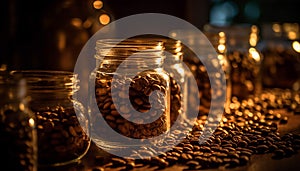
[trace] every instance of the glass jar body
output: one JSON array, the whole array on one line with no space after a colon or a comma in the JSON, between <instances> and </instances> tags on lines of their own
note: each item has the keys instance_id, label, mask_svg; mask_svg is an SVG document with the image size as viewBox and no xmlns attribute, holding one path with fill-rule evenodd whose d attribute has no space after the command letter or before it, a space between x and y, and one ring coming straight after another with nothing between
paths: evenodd
<instances>
[{"instance_id":1,"label":"glass jar body","mask_svg":"<svg viewBox=\"0 0 300 171\"><path fill-rule=\"evenodd\" d=\"M261 64L263 57L257 46L259 39L259 31L256 25L246 25L234 24L236 25L222 26L216 26L208 25L204 27L207 29L224 32L226 35L226 48L227 50L226 55L228 59L229 63L230 72L229 79L231 83L231 96L236 97L240 100L247 99L250 95L254 95L260 93L262 88L261 68Z\"/></svg>"},{"instance_id":2,"label":"glass jar body","mask_svg":"<svg viewBox=\"0 0 300 171\"><path fill-rule=\"evenodd\" d=\"M27 104L28 98L25 97L24 90L26 89L25 85L17 85L21 83L9 83L5 81L1 83L1 77L0 79L0 93L1 97L0 102L0 147L1 155L5 156L1 160L1 168L5 170L18 171L37 171L37 141L36 120L32 112L27 108Z\"/></svg>"},{"instance_id":3,"label":"glass jar body","mask_svg":"<svg viewBox=\"0 0 300 171\"><path fill-rule=\"evenodd\" d=\"M300 54L299 45L299 26L296 24L290 24L286 23L284 24L275 23L271 24L262 24L262 37L263 39L259 45L259 47L264 56L262 73L263 77L263 88L276 88L289 89L300 90Z\"/></svg>"},{"instance_id":4,"label":"glass jar body","mask_svg":"<svg viewBox=\"0 0 300 171\"><path fill-rule=\"evenodd\" d=\"M90 85L96 85L90 87L90 94L95 94L94 99L89 100L96 101L97 105L95 107L90 105L91 134L98 146L103 149L112 149L129 148L129 144L125 145L120 141L119 136L123 136L129 139L137 139L141 142L145 139L155 137L166 132L170 126L170 102L169 77L161 67L162 58L160 50L153 50L159 53L154 53L151 45L143 45L130 42L124 42L116 46L110 50L109 54L102 53L102 50L106 48L106 40L97 46L98 51L96 55L96 62L98 65L91 74L90 79ZM112 135L108 132L112 130L118 133ZM150 49L150 51L138 51L144 49ZM100 121L104 118L104 124ZM138 54L136 57L135 52Z\"/></svg>"},{"instance_id":5,"label":"glass jar body","mask_svg":"<svg viewBox=\"0 0 300 171\"><path fill-rule=\"evenodd\" d=\"M29 89L28 93L31 98L29 105L29 107L35 115L37 119L38 151L38 162L40 167L65 165L71 163L76 162L84 156L88 150L90 145L88 122L87 114L86 111L81 103L72 99L72 97L77 89L76 84L76 78L72 73L56 71L17 71L12 74L19 74L27 80Z\"/></svg>"}]
</instances>

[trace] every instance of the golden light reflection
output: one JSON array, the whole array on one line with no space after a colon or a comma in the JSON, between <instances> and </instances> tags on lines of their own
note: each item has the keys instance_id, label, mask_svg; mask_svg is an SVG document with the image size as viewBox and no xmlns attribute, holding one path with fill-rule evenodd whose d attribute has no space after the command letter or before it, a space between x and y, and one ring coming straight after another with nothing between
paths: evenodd
<instances>
[{"instance_id":1,"label":"golden light reflection","mask_svg":"<svg viewBox=\"0 0 300 171\"><path fill-rule=\"evenodd\" d=\"M77 27L81 27L82 24L82 20L79 18L72 18L71 23L73 26Z\"/></svg>"},{"instance_id":2,"label":"golden light reflection","mask_svg":"<svg viewBox=\"0 0 300 171\"><path fill-rule=\"evenodd\" d=\"M179 72L177 73L184 74L184 70L180 65L182 64L174 64L174 68Z\"/></svg>"},{"instance_id":3,"label":"golden light reflection","mask_svg":"<svg viewBox=\"0 0 300 171\"><path fill-rule=\"evenodd\" d=\"M106 14L102 14L101 16L100 14L99 21L102 25L106 25L110 23L110 17Z\"/></svg>"},{"instance_id":4,"label":"golden light reflection","mask_svg":"<svg viewBox=\"0 0 300 171\"><path fill-rule=\"evenodd\" d=\"M93 2L93 7L96 9L101 9L103 6L103 2L101 0L97 0Z\"/></svg>"},{"instance_id":5,"label":"golden light reflection","mask_svg":"<svg viewBox=\"0 0 300 171\"><path fill-rule=\"evenodd\" d=\"M30 127L34 127L35 126L35 122L33 118L30 118L28 122L29 122Z\"/></svg>"},{"instance_id":6,"label":"golden light reflection","mask_svg":"<svg viewBox=\"0 0 300 171\"><path fill-rule=\"evenodd\" d=\"M300 43L298 41L294 41L292 44L293 49L297 52L300 53Z\"/></svg>"},{"instance_id":7,"label":"golden light reflection","mask_svg":"<svg viewBox=\"0 0 300 171\"><path fill-rule=\"evenodd\" d=\"M272 25L272 27L273 31L277 33L281 32L281 28L279 24L276 23Z\"/></svg>"},{"instance_id":8,"label":"golden light reflection","mask_svg":"<svg viewBox=\"0 0 300 171\"><path fill-rule=\"evenodd\" d=\"M224 53L226 49L226 46L224 44L220 44L219 46L218 44L218 50L220 53Z\"/></svg>"},{"instance_id":9,"label":"golden light reflection","mask_svg":"<svg viewBox=\"0 0 300 171\"><path fill-rule=\"evenodd\" d=\"M26 110L25 109L25 105L22 103L19 104L19 109L22 111Z\"/></svg>"},{"instance_id":10,"label":"golden light reflection","mask_svg":"<svg viewBox=\"0 0 300 171\"><path fill-rule=\"evenodd\" d=\"M288 37L290 40L294 40L298 37L297 36L296 32L292 31L289 31L288 33Z\"/></svg>"},{"instance_id":11,"label":"golden light reflection","mask_svg":"<svg viewBox=\"0 0 300 171\"><path fill-rule=\"evenodd\" d=\"M254 60L258 62L260 61L260 55L255 48L251 48L250 47L249 52Z\"/></svg>"}]
</instances>

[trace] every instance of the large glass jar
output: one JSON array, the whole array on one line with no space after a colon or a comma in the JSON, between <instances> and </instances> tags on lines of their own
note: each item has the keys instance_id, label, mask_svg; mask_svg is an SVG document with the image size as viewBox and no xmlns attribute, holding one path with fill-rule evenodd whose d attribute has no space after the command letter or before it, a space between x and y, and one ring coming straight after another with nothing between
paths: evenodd
<instances>
[{"instance_id":1,"label":"large glass jar","mask_svg":"<svg viewBox=\"0 0 300 171\"><path fill-rule=\"evenodd\" d=\"M262 40L259 47L264 56L262 71L263 78L263 88L278 88L300 90L300 42L300 36L299 35L300 31L298 23L266 23L262 25Z\"/></svg>"},{"instance_id":2,"label":"large glass jar","mask_svg":"<svg viewBox=\"0 0 300 171\"><path fill-rule=\"evenodd\" d=\"M261 91L262 87L261 80L261 67L262 55L258 49L257 50L257 45L259 37L259 30L257 26L253 25L243 25L235 24L237 25L221 26L205 25L203 30L214 30L221 31L225 33L227 38L226 44L227 48L227 55L230 65L230 78L232 90L231 91L231 95L236 97L240 100L246 99L251 95L257 94Z\"/></svg>"},{"instance_id":3,"label":"large glass jar","mask_svg":"<svg viewBox=\"0 0 300 171\"><path fill-rule=\"evenodd\" d=\"M28 94L31 98L29 105L29 108L35 113L37 120L38 146L38 160L39 166L53 166L64 165L69 163L76 162L84 156L89 148L90 144L87 113L83 106L77 101L73 100L72 96L75 95L76 91L79 89L77 76L70 72L56 71L22 70L24 71L12 71L12 75L19 75L26 79L28 87Z\"/></svg>"},{"instance_id":4,"label":"large glass jar","mask_svg":"<svg viewBox=\"0 0 300 171\"><path fill-rule=\"evenodd\" d=\"M96 47L96 69L91 73L90 80L90 94L94 96L90 102L91 134L95 143L101 148L106 150L117 149L128 149L129 146L134 147L134 144L130 144L134 139L142 142L143 140L155 137L166 132L170 126L170 102L169 77L163 69L162 66L165 56L163 54L162 43L158 41L146 41L143 39L128 39L126 40L110 39L97 40ZM95 107L92 105L95 100L97 105ZM123 138L120 143L120 138Z\"/></svg>"},{"instance_id":5,"label":"large glass jar","mask_svg":"<svg viewBox=\"0 0 300 171\"><path fill-rule=\"evenodd\" d=\"M1 160L1 170L18 171L37 171L37 144L36 121L34 115L27 107L28 98L26 98L26 85L25 80L21 80L13 78L8 78L7 73L5 74L0 71L0 137L0 149L2 157Z\"/></svg>"}]
</instances>

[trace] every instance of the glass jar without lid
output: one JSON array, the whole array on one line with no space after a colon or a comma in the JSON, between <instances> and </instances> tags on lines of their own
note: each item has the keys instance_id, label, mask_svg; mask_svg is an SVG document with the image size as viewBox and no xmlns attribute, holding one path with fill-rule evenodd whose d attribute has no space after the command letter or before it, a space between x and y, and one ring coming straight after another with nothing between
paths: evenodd
<instances>
[{"instance_id":1,"label":"glass jar without lid","mask_svg":"<svg viewBox=\"0 0 300 171\"><path fill-rule=\"evenodd\" d=\"M90 87L90 94L94 94L97 104L96 108L90 105L91 130L91 134L98 146L104 149L118 149L122 148L126 149L128 145L124 145L118 137L121 135L130 139L136 139L141 140L157 136L164 133L169 129L170 123L170 112L169 77L162 68L164 57L161 42L152 41L148 42L143 40L135 39L120 40L116 39L105 39L103 40L98 40L96 44L96 53L95 57L97 66L90 76L90 85L96 85ZM113 135L108 132L112 129L119 134ZM104 118L105 124L101 123L101 118Z\"/></svg>"},{"instance_id":2,"label":"glass jar without lid","mask_svg":"<svg viewBox=\"0 0 300 171\"><path fill-rule=\"evenodd\" d=\"M32 70L28 71L13 71L12 75L19 75L26 79L28 86L28 93L31 98L29 105L29 108L35 113L37 120L38 142L38 162L40 166L54 166L63 165L77 161L85 155L90 145L90 140L88 136L89 132L86 111L82 105L77 101L73 100L72 96L74 95L79 88L77 85L78 81L77 76L70 72L58 71L37 71Z\"/></svg>"}]
</instances>

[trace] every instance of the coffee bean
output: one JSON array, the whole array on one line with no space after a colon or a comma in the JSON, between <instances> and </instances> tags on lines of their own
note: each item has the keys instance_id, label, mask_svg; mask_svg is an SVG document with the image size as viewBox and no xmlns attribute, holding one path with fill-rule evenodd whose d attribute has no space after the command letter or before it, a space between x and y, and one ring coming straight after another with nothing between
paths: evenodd
<instances>
[{"instance_id":1,"label":"coffee bean","mask_svg":"<svg viewBox=\"0 0 300 171\"><path fill-rule=\"evenodd\" d=\"M288 122L288 118L289 117L285 116L280 120L280 124L286 124Z\"/></svg>"}]
</instances>

